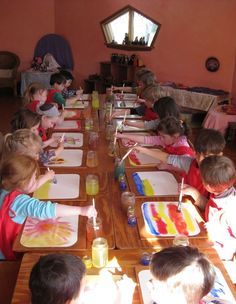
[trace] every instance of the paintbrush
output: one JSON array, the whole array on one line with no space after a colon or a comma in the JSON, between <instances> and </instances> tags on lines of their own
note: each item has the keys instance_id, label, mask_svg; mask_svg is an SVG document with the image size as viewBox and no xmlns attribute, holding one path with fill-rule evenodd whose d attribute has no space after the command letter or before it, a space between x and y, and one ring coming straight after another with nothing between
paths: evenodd
<instances>
[{"instance_id":1,"label":"paintbrush","mask_svg":"<svg viewBox=\"0 0 236 304\"><path fill-rule=\"evenodd\" d=\"M57 184L57 180L55 176L54 176L52 180L53 183L56 184ZM50 171L49 167L47 167L47 170Z\"/></svg>"},{"instance_id":2,"label":"paintbrush","mask_svg":"<svg viewBox=\"0 0 236 304\"><path fill-rule=\"evenodd\" d=\"M181 212L182 206L182 198L183 194L182 191L183 193L184 178L182 177L181 181L181 185L180 189L179 198L177 209L177 211Z\"/></svg>"},{"instance_id":3,"label":"paintbrush","mask_svg":"<svg viewBox=\"0 0 236 304\"><path fill-rule=\"evenodd\" d=\"M93 219L93 225L95 228L96 224L96 216L94 216ZM95 200L93 197L92 202L94 208L95 210Z\"/></svg>"},{"instance_id":4,"label":"paintbrush","mask_svg":"<svg viewBox=\"0 0 236 304\"><path fill-rule=\"evenodd\" d=\"M62 143L64 141L65 133L63 133L61 139L60 138L60 143Z\"/></svg>"},{"instance_id":5,"label":"paintbrush","mask_svg":"<svg viewBox=\"0 0 236 304\"><path fill-rule=\"evenodd\" d=\"M122 163L132 151L138 144L137 141L127 152L123 157L119 163L120 166Z\"/></svg>"}]
</instances>

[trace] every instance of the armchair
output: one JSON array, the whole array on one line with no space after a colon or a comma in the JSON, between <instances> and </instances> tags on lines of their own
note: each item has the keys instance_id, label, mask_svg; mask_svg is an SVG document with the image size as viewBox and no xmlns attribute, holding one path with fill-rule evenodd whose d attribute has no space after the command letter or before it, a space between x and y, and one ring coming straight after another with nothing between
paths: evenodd
<instances>
[{"instance_id":1,"label":"armchair","mask_svg":"<svg viewBox=\"0 0 236 304\"><path fill-rule=\"evenodd\" d=\"M4 88L8 87L12 88L15 96L17 95L17 70L20 64L20 60L18 56L15 54L11 52L5 51L0 51L0 88Z\"/></svg>"}]
</instances>

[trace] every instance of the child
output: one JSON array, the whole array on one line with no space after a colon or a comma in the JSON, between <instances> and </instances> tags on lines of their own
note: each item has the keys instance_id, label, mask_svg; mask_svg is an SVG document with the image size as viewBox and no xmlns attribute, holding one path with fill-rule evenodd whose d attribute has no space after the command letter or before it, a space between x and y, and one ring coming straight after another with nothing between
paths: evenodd
<instances>
[{"instance_id":1,"label":"child","mask_svg":"<svg viewBox=\"0 0 236 304\"><path fill-rule=\"evenodd\" d=\"M60 118L60 113L55 105L46 103L46 104L43 105L39 107L37 112L41 115L41 121L39 129L39 134L43 142L43 148L44 148L55 142L59 142L57 141L60 140L54 137L48 139L47 133L47 130L54 127L58 122L58 121Z\"/></svg>"},{"instance_id":2,"label":"child","mask_svg":"<svg viewBox=\"0 0 236 304\"><path fill-rule=\"evenodd\" d=\"M153 151L149 149L142 147L136 147L136 150L140 151L158 159L164 163L159 166L159 169L165 169L166 164L168 164L178 168L182 170L185 184L184 186L183 193L185 195L190 195L194 198L195 203L200 209L204 210L209 193L204 187L200 176L199 165L204 158L210 155L221 155L223 150L225 146L225 140L223 136L219 131L212 129L202 129L197 136L194 142L194 148L196 156L195 158L193 157L182 155L171 155L165 152L161 151Z\"/></svg>"},{"instance_id":3,"label":"child","mask_svg":"<svg viewBox=\"0 0 236 304\"><path fill-rule=\"evenodd\" d=\"M188 129L186 124L180 120L179 120L174 117L170 116L165 118L161 120L157 127L158 135L154 136L130 135L122 134L118 133L116 138L126 138L142 144L149 144L163 147L164 151L170 154L181 155L185 155L194 156L194 152L190 146L187 139L186 135L188 134Z\"/></svg>"},{"instance_id":4,"label":"child","mask_svg":"<svg viewBox=\"0 0 236 304\"><path fill-rule=\"evenodd\" d=\"M153 111L157 114L158 118L154 120L148 121L143 121L133 122L129 120L125 120L125 125L131 126L148 130L156 130L159 123L161 119L162 119L169 116L173 116L177 118L178 119L180 119L180 110L173 98L169 97L162 97L155 101L153 108Z\"/></svg>"},{"instance_id":5,"label":"child","mask_svg":"<svg viewBox=\"0 0 236 304\"><path fill-rule=\"evenodd\" d=\"M214 241L215 247L222 259L231 259L236 250L236 224L235 220L236 208L236 190L233 185L234 185L236 178L236 171L233 162L228 158L224 156L209 156L202 161L200 165L200 172L203 184L207 191L211 193L210 198L206 206L205 211L206 226L210 238Z\"/></svg>"},{"instance_id":6,"label":"child","mask_svg":"<svg viewBox=\"0 0 236 304\"><path fill-rule=\"evenodd\" d=\"M41 115L38 114L31 111L27 109L21 109L21 110L15 113L11 121L11 126L12 132L14 132L19 129L28 129L34 133L35 134L39 136L39 127L41 123ZM64 144L60 143L57 149L42 151L39 152L39 159L41 163L46 164L53 158L58 157L61 152L62 152L64 148ZM26 136L29 136L26 134L25 132Z\"/></svg>"},{"instance_id":7,"label":"child","mask_svg":"<svg viewBox=\"0 0 236 304\"><path fill-rule=\"evenodd\" d=\"M214 267L204 254L200 253L197 248L193 248L188 246L178 246L176 247L172 247L166 248L154 254L150 266L150 270L153 278L149 281L149 286L152 296L152 300L159 304L175 303L176 304L197 304L204 303L200 300L211 291L215 278L215 272Z\"/></svg>"},{"instance_id":8,"label":"child","mask_svg":"<svg viewBox=\"0 0 236 304\"><path fill-rule=\"evenodd\" d=\"M28 109L22 109L14 113L10 123L11 125L11 132L13 132L19 129L29 129L34 133L37 135L39 134L39 128L41 120L41 116L37 113Z\"/></svg>"},{"instance_id":9,"label":"child","mask_svg":"<svg viewBox=\"0 0 236 304\"><path fill-rule=\"evenodd\" d=\"M60 74L64 76L66 80L65 86L62 92L62 97L63 95L64 99L69 99L67 98L74 97L76 94L79 100L82 97L83 91L82 89L78 90L70 89L69 88L71 85L74 79L73 75L68 71L66 70L60 70Z\"/></svg>"},{"instance_id":10,"label":"child","mask_svg":"<svg viewBox=\"0 0 236 304\"><path fill-rule=\"evenodd\" d=\"M33 133L28 129L19 129L12 133L7 134L3 137L1 149L1 162L3 162L9 155L16 154L26 155L32 157L33 159L42 161L42 151L41 153L42 147L42 142L39 136L38 136ZM53 179L55 174L53 170L45 171L45 174L40 176L37 181L37 189L46 182ZM48 161L56 155L58 154L54 153L48 151L47 156ZM43 159L45 159L45 154Z\"/></svg>"},{"instance_id":11,"label":"child","mask_svg":"<svg viewBox=\"0 0 236 304\"><path fill-rule=\"evenodd\" d=\"M46 87L40 83L31 83L26 89L24 93L24 96L23 103L26 108L34 112L36 112L38 107L45 103L47 98L48 91Z\"/></svg>"},{"instance_id":12,"label":"child","mask_svg":"<svg viewBox=\"0 0 236 304\"><path fill-rule=\"evenodd\" d=\"M54 73L56 74L52 74L50 80L50 84L52 87L48 92L47 101L45 102L50 103L54 103L60 107L65 106L66 102L68 103L66 104L73 104L78 99L77 96L71 98L66 100L62 95L62 91L64 90L66 82L66 78L60 73Z\"/></svg>"},{"instance_id":13,"label":"child","mask_svg":"<svg viewBox=\"0 0 236 304\"><path fill-rule=\"evenodd\" d=\"M110 272L104 269L100 273L96 282L91 289L85 287L86 279L85 267L80 258L70 254L49 254L45 256L41 256L38 262L33 267L30 275L29 286L31 293L31 304L59 304L92 303L127 304L131 304L135 285L132 280L125 275L120 280L115 283Z\"/></svg>"},{"instance_id":14,"label":"child","mask_svg":"<svg viewBox=\"0 0 236 304\"><path fill-rule=\"evenodd\" d=\"M41 219L54 218L64 216L81 215L90 217L94 217L97 213L93 206L80 207L56 204L49 201L45 202L31 197L27 194L34 192L37 187L37 178L39 170L37 161L30 157L25 155L16 154L10 157L3 162L1 169L1 184L2 184L0 196L0 258L10 260L14 259L15 257L12 249L13 243L27 217L32 217Z\"/></svg>"},{"instance_id":15,"label":"child","mask_svg":"<svg viewBox=\"0 0 236 304\"><path fill-rule=\"evenodd\" d=\"M85 281L86 269L84 264L80 258L70 254L56 253L58 254L49 254L45 256L41 256L39 260L33 267L30 276L29 282L29 286L31 293L31 303L33 304L62 303L60 304L71 303L73 300L75 304L83 292L85 285Z\"/></svg>"},{"instance_id":16,"label":"child","mask_svg":"<svg viewBox=\"0 0 236 304\"><path fill-rule=\"evenodd\" d=\"M143 98L144 96L145 101L144 105L140 106L143 108L140 110L140 107L134 108L129 109L131 110L119 110L115 111L112 115L112 117L114 117L118 115L129 114L134 115L134 114L138 115L143 116L142 119L147 121L154 120L157 118L157 114L153 111L153 107L154 103L159 97L159 88L157 85L154 85L150 86L145 89L145 93L143 93Z\"/></svg>"}]
</instances>

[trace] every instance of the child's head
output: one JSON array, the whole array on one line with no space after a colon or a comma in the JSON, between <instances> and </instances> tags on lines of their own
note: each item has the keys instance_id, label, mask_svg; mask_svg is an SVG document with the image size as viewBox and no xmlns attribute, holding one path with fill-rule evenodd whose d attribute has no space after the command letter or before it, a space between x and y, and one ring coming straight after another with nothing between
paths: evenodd
<instances>
[{"instance_id":1,"label":"child's head","mask_svg":"<svg viewBox=\"0 0 236 304\"><path fill-rule=\"evenodd\" d=\"M39 107L37 111L41 116L41 126L45 129L53 128L57 122L60 115L60 114L57 108L54 104L49 103L45 103L45 104Z\"/></svg>"},{"instance_id":2,"label":"child's head","mask_svg":"<svg viewBox=\"0 0 236 304\"><path fill-rule=\"evenodd\" d=\"M55 73L51 75L50 81L50 85L56 89L60 91L62 91L64 89L66 81L66 78L60 73Z\"/></svg>"},{"instance_id":3,"label":"child's head","mask_svg":"<svg viewBox=\"0 0 236 304\"><path fill-rule=\"evenodd\" d=\"M180 119L180 111L179 107L173 98L166 96L168 97L162 97L155 101L153 108L154 112L156 112L158 115L160 119L162 119L169 116L173 116L177 118L178 119Z\"/></svg>"},{"instance_id":4,"label":"child's head","mask_svg":"<svg viewBox=\"0 0 236 304\"><path fill-rule=\"evenodd\" d=\"M85 270L85 266L81 259L73 255L67 254L48 254L48 255L40 257L39 261L34 265L31 272L29 282L29 286L31 293L31 304L65 304L76 303L79 297L83 290L84 286Z\"/></svg>"},{"instance_id":5,"label":"child's head","mask_svg":"<svg viewBox=\"0 0 236 304\"><path fill-rule=\"evenodd\" d=\"M215 155L207 157L201 162L200 167L200 171L203 183L207 191L216 195L221 193L233 186L235 182L236 178L236 172L234 164L232 160L227 157L223 156L217 156Z\"/></svg>"},{"instance_id":6,"label":"child's head","mask_svg":"<svg viewBox=\"0 0 236 304\"><path fill-rule=\"evenodd\" d=\"M168 303L185 304L198 304L201 299L210 291L213 286L215 277L215 272L213 266L204 254L200 253L197 248L193 248L188 246L178 246L176 247L172 247L166 248L154 254L151 263L150 268L153 278L150 283L152 283L152 290L153 300L157 303L164 304Z\"/></svg>"},{"instance_id":7,"label":"child's head","mask_svg":"<svg viewBox=\"0 0 236 304\"><path fill-rule=\"evenodd\" d=\"M60 70L60 74L64 76L66 80L65 87L68 88L72 83L74 79L73 75L68 71L66 70Z\"/></svg>"},{"instance_id":8,"label":"child's head","mask_svg":"<svg viewBox=\"0 0 236 304\"><path fill-rule=\"evenodd\" d=\"M143 94L142 96L145 100L145 105L149 108L153 108L154 103L159 97L159 86L155 85L151 85L147 87L146 88L144 92L143 90Z\"/></svg>"},{"instance_id":9,"label":"child's head","mask_svg":"<svg viewBox=\"0 0 236 304\"><path fill-rule=\"evenodd\" d=\"M31 157L27 155L23 155L15 153L7 157L3 162L1 168L1 179L2 187L6 190L10 191L15 190L19 190L27 194L34 192L36 189L37 183L36 183L39 170L38 164L36 160Z\"/></svg>"},{"instance_id":10,"label":"child's head","mask_svg":"<svg viewBox=\"0 0 236 304\"><path fill-rule=\"evenodd\" d=\"M38 114L27 109L21 109L13 115L13 117L11 121L11 131L13 132L19 129L29 129L34 133L37 135L39 134L38 130L41 120L41 116Z\"/></svg>"},{"instance_id":11,"label":"child's head","mask_svg":"<svg viewBox=\"0 0 236 304\"><path fill-rule=\"evenodd\" d=\"M189 134L188 133L188 129L186 123L172 116L168 116L168 117L162 119L159 123L157 129L159 135L163 140L163 142L167 145L171 145L175 143L178 139L180 136Z\"/></svg>"},{"instance_id":12,"label":"child's head","mask_svg":"<svg viewBox=\"0 0 236 304\"><path fill-rule=\"evenodd\" d=\"M194 147L196 154L196 159L198 163L199 164L206 157L212 155L220 155L222 154L225 147L225 141L224 137L219 131L212 129L202 129L198 134L194 142Z\"/></svg>"},{"instance_id":13,"label":"child's head","mask_svg":"<svg viewBox=\"0 0 236 304\"><path fill-rule=\"evenodd\" d=\"M156 77L154 73L151 70L144 68L142 69L141 69L136 72L136 76L137 82L139 87L143 88L156 84Z\"/></svg>"},{"instance_id":14,"label":"child's head","mask_svg":"<svg viewBox=\"0 0 236 304\"><path fill-rule=\"evenodd\" d=\"M2 149L2 159L5 159L9 154L14 153L20 153L18 154L28 155L37 160L42 149L42 142L40 137L32 132L28 129L19 129L12 133L6 134L4 138Z\"/></svg>"},{"instance_id":15,"label":"child's head","mask_svg":"<svg viewBox=\"0 0 236 304\"><path fill-rule=\"evenodd\" d=\"M35 100L39 100L41 104L45 103L47 96L48 91L46 87L43 84L39 83L31 83L26 89L24 93L24 97L23 101L24 105L26 105Z\"/></svg>"}]
</instances>

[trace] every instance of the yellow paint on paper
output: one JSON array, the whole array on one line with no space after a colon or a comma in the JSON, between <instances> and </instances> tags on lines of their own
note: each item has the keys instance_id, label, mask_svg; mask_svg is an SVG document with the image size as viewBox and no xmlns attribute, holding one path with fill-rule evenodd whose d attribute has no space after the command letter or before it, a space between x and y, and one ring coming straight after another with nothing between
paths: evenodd
<instances>
[{"instance_id":1,"label":"yellow paint on paper","mask_svg":"<svg viewBox=\"0 0 236 304\"><path fill-rule=\"evenodd\" d=\"M182 211L185 221L187 225L188 232L195 232L195 230L196 230L191 217L190 214L186 208L182 208Z\"/></svg>"},{"instance_id":2,"label":"yellow paint on paper","mask_svg":"<svg viewBox=\"0 0 236 304\"><path fill-rule=\"evenodd\" d=\"M148 179L143 179L142 182L144 190L145 195L148 196L152 196L154 195L154 191L153 188Z\"/></svg>"},{"instance_id":3,"label":"yellow paint on paper","mask_svg":"<svg viewBox=\"0 0 236 304\"><path fill-rule=\"evenodd\" d=\"M165 209L165 204L163 203L159 203L158 206L158 215L165 221L167 226L166 226L168 233L169 234L174 235L177 233L177 229L176 231L174 223L170 220L170 219L168 215L166 214Z\"/></svg>"},{"instance_id":4,"label":"yellow paint on paper","mask_svg":"<svg viewBox=\"0 0 236 304\"><path fill-rule=\"evenodd\" d=\"M49 195L49 190L51 186L51 182L49 181L44 184L38 189L34 192L33 196L34 198L38 198L39 199L43 197L43 198L47 199Z\"/></svg>"}]
</instances>

